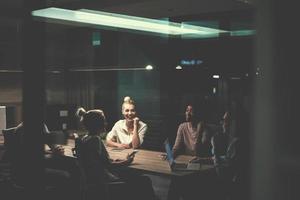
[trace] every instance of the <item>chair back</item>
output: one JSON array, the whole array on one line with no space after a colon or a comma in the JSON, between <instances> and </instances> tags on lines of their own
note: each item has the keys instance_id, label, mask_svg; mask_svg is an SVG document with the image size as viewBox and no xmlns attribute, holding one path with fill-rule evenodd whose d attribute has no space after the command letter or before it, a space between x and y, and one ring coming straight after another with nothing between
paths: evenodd
<instances>
[{"instance_id":1,"label":"chair back","mask_svg":"<svg viewBox=\"0 0 300 200\"><path fill-rule=\"evenodd\" d=\"M125 189L125 182L120 181L112 182L100 182L96 184L90 181L87 174L86 161L86 153L84 153L86 147L84 143L83 142L82 138L79 137L75 139L75 147L73 150L73 155L76 156L78 164L80 170L81 184L81 190L83 195L83 199L90 200L96 200L100 199L109 200L116 200L121 198L126 190Z\"/></svg>"},{"instance_id":2,"label":"chair back","mask_svg":"<svg viewBox=\"0 0 300 200\"><path fill-rule=\"evenodd\" d=\"M106 183L104 177L105 175L106 169L102 160L102 159L98 153L98 152L93 151L95 150L89 146L91 145L95 145L94 142L96 138L95 139L94 137L92 142L86 140L88 136L84 136L84 137L75 139L75 143L74 154L77 158L78 164L79 164L82 171L82 175L86 178L85 179L86 184L91 185L101 185ZM103 148L105 148L104 145Z\"/></svg>"},{"instance_id":3,"label":"chair back","mask_svg":"<svg viewBox=\"0 0 300 200\"><path fill-rule=\"evenodd\" d=\"M73 155L77 158L77 162L80 174L80 188L84 193L87 189L87 179L83 164L82 157L82 152L81 154L82 148L82 143L81 138L77 137L79 138L75 138L75 148L72 149L73 153Z\"/></svg>"}]
</instances>

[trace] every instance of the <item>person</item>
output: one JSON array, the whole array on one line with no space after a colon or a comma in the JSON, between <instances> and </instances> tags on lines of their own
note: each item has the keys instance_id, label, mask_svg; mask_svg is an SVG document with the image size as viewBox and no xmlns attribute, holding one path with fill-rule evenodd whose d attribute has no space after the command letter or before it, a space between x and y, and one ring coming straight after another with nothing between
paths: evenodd
<instances>
[{"instance_id":1,"label":"person","mask_svg":"<svg viewBox=\"0 0 300 200\"><path fill-rule=\"evenodd\" d=\"M61 197L70 196L69 192L77 186L76 183L77 178L76 174L76 170L71 163L67 162L62 158L64 154L64 148L60 145L52 144L51 133L44 122L42 131L44 142L50 149L50 154L45 154L44 158L45 170L45 174L44 178L46 187L54 187L57 193L53 193L53 195L58 195L59 192ZM23 186L25 182L25 179L23 167L23 162L26 162L26 155L24 155L23 150L26 146L24 142L24 125L22 121L15 129L15 133L18 147L14 161L12 165L13 169L13 175L14 181L18 186Z\"/></svg>"},{"instance_id":2,"label":"person","mask_svg":"<svg viewBox=\"0 0 300 200\"><path fill-rule=\"evenodd\" d=\"M227 197L231 195L231 186L233 183L234 179L236 179L238 174L240 158L239 152L240 146L240 142L239 138L235 136L237 134L232 134L232 130L231 126L233 126L232 121L233 121L231 113L228 111L226 111L223 116L221 125L219 129L216 134L212 137L211 141L212 147L212 151L215 168L218 179L219 187L220 194Z\"/></svg>"},{"instance_id":3,"label":"person","mask_svg":"<svg viewBox=\"0 0 300 200\"><path fill-rule=\"evenodd\" d=\"M129 155L124 159L118 159L114 160L110 159L109 155L102 141L100 136L105 130L106 119L103 111L98 109L91 110L87 111L83 108L79 108L76 113L76 114L80 119L86 129L89 132L80 139L81 143L80 158L83 164L84 171L86 176L87 183L90 185L102 185L106 183L118 181L124 181L126 189L120 193L126 200L125 196L132 199L140 199L142 194L146 196L142 198L151 200L154 199L154 193L151 181L148 177L136 175L126 176L119 173L122 168L131 164L134 159L134 155ZM78 138L78 135L75 135L75 138Z\"/></svg>"},{"instance_id":4,"label":"person","mask_svg":"<svg viewBox=\"0 0 300 200\"><path fill-rule=\"evenodd\" d=\"M43 127L43 131L42 131L44 138L45 144L49 147L51 152L56 155L64 155L64 147L60 145L54 144L51 139L51 133L48 128L46 124L44 122ZM16 134L20 141L21 142L22 142L22 138L24 133L24 126L22 121L20 124L18 124L15 130L15 134Z\"/></svg>"},{"instance_id":5,"label":"person","mask_svg":"<svg viewBox=\"0 0 300 200\"><path fill-rule=\"evenodd\" d=\"M231 159L234 157L236 152L235 145L238 139L238 138L231 134L232 118L232 117L229 111L226 111L223 116L221 123L221 126L217 132L212 138L211 140L212 148L212 152L215 165L217 166L226 164Z\"/></svg>"},{"instance_id":6,"label":"person","mask_svg":"<svg viewBox=\"0 0 300 200\"><path fill-rule=\"evenodd\" d=\"M138 148L142 145L146 131L147 131L147 125L138 118L137 115L135 103L131 98L127 96L127 97L124 98L124 101L122 105L122 113L124 117L124 119L119 121L115 123L112 129L107 135L106 139L106 143L108 146L120 148Z\"/></svg>"},{"instance_id":7,"label":"person","mask_svg":"<svg viewBox=\"0 0 300 200\"><path fill-rule=\"evenodd\" d=\"M199 120L199 117L197 111L193 105L189 104L186 108L185 115L185 122L181 123L178 128L176 140L172 150L175 158L182 153L186 155L190 155L194 156L189 162L211 162L210 145L210 136L208 131L205 126L204 122ZM212 190L214 182L215 174L214 170L204 170L206 171L197 172L183 176L176 177L172 177L169 188L168 193L168 200L177 200L181 197L189 199L199 199L201 194L201 198L208 199L214 199L214 194Z\"/></svg>"},{"instance_id":8,"label":"person","mask_svg":"<svg viewBox=\"0 0 300 200\"><path fill-rule=\"evenodd\" d=\"M198 118L197 113L195 113L195 109L193 105L187 105L185 113L185 119L186 121L180 124L178 128L177 133L176 139L172 149L174 157L175 158L181 153L188 155L205 157L209 157L210 148L210 144L209 142L210 140L208 131L205 127L205 125L204 121L200 121Z\"/></svg>"}]
</instances>

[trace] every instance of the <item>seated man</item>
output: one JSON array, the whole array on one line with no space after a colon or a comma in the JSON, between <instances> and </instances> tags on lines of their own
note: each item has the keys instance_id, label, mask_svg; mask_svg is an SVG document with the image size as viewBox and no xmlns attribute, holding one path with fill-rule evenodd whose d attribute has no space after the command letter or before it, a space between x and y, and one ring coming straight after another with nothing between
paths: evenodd
<instances>
[{"instance_id":1,"label":"seated man","mask_svg":"<svg viewBox=\"0 0 300 200\"><path fill-rule=\"evenodd\" d=\"M46 124L44 124L43 128L43 132L45 144L47 144L52 152L55 154L63 155L64 153L64 149L61 145L57 145L52 143L50 137L51 137L50 134L51 134ZM23 132L23 122L21 122L16 128L16 133L15 133L21 142L24 133Z\"/></svg>"},{"instance_id":2,"label":"seated man","mask_svg":"<svg viewBox=\"0 0 300 200\"><path fill-rule=\"evenodd\" d=\"M220 186L220 193L223 193L224 196L228 196L232 182L236 177L238 170L239 160L238 155L240 147L238 147L240 143L239 139L230 134L231 118L230 112L225 112L223 118L221 126L216 134L213 136L211 141L212 145L212 150L214 163Z\"/></svg>"},{"instance_id":3,"label":"seated man","mask_svg":"<svg viewBox=\"0 0 300 200\"><path fill-rule=\"evenodd\" d=\"M238 142L238 138L231 135L230 136L231 118L230 114L228 111L224 113L221 126L217 132L212 138L211 140L212 146L212 152L214 159L215 165L217 166L221 165L225 165L229 162L235 157L236 153L236 145Z\"/></svg>"}]
</instances>

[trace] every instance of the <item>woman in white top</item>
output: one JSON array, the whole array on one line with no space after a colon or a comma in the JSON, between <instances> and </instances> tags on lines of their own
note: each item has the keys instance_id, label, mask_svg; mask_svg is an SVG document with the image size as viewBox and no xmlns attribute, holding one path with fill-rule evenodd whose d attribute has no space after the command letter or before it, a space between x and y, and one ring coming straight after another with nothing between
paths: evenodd
<instances>
[{"instance_id":1,"label":"woman in white top","mask_svg":"<svg viewBox=\"0 0 300 200\"><path fill-rule=\"evenodd\" d=\"M122 106L122 113L124 117L124 119L117 122L116 122L111 131L107 134L106 141L107 145L112 147L125 148L139 148L143 142L144 136L147 130L147 126L144 122L140 121L136 114L135 105L134 101L129 97L125 97Z\"/></svg>"}]
</instances>

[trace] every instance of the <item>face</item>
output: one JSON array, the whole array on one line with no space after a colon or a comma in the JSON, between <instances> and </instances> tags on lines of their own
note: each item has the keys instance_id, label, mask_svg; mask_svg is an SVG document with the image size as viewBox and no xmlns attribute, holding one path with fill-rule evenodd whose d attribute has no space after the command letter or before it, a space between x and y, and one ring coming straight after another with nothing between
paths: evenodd
<instances>
[{"instance_id":1,"label":"face","mask_svg":"<svg viewBox=\"0 0 300 200\"><path fill-rule=\"evenodd\" d=\"M123 105L122 113L124 117L127 121L131 121L136 117L136 113L135 106L131 104L126 103L126 104Z\"/></svg>"},{"instance_id":2,"label":"face","mask_svg":"<svg viewBox=\"0 0 300 200\"><path fill-rule=\"evenodd\" d=\"M192 120L193 114L193 107L190 105L188 105L185 112L186 121L188 121L188 122Z\"/></svg>"}]
</instances>

